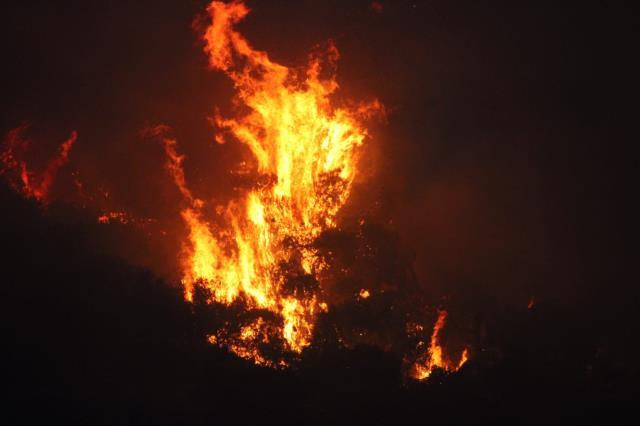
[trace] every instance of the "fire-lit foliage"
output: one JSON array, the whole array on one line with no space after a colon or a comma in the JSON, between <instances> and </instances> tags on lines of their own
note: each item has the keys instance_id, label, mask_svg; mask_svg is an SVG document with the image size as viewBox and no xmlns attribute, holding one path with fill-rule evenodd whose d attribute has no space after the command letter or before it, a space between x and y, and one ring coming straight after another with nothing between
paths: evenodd
<instances>
[{"instance_id":1,"label":"fire-lit foliage","mask_svg":"<svg viewBox=\"0 0 640 426\"><path fill-rule=\"evenodd\" d=\"M339 53L332 45L323 57L314 56L303 70L293 70L272 61L265 52L257 51L232 27L250 12L242 2L212 2L208 9L212 22L203 35L211 68L225 72L235 85L238 103L245 105L247 110L234 118L214 117L221 131L218 142L232 138L248 146L254 158L255 186L234 200L220 213L226 226L218 229L203 213L203 201L194 197L186 185L181 165L182 157L177 154L174 141L165 140L164 146L169 159L168 168L189 205L181 213L189 229L189 238L184 247L184 285L187 299L192 300L195 285L200 285L207 289L212 301L229 305L240 298L247 309L265 310L276 314L282 320L279 326L268 328L283 337L288 350L299 353L310 344L316 315L321 310L322 294L318 274L326 265L310 244L323 232L336 226L336 216L348 199L357 170L358 149L368 136L361 122L370 115L382 112L381 104L373 102L350 108L332 106L329 96L339 88L331 71ZM265 338L264 332L248 334L243 331L229 347L243 357L248 357L247 348L256 338ZM258 330L262 321L246 325L243 330ZM251 355L256 362L265 363L258 352Z\"/></svg>"}]
</instances>

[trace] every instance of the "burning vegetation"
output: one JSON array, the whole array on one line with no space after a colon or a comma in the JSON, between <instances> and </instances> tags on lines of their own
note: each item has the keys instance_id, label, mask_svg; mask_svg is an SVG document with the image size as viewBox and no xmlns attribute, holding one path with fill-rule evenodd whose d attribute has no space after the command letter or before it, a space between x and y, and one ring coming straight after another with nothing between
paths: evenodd
<instances>
[{"instance_id":1,"label":"burning vegetation","mask_svg":"<svg viewBox=\"0 0 640 426\"><path fill-rule=\"evenodd\" d=\"M440 335L442 330L445 325L447 314L446 310L440 310L435 324L433 330L428 348L424 350L425 343L422 341L419 342L418 347L422 353L413 365L411 371L411 377L420 380L428 378L436 368L447 372L459 370L468 360L468 348L464 349L457 363L453 363L444 353L440 341Z\"/></svg>"},{"instance_id":2,"label":"burning vegetation","mask_svg":"<svg viewBox=\"0 0 640 426\"><path fill-rule=\"evenodd\" d=\"M256 364L276 368L287 368L310 348L332 343L351 348L360 344L373 345L403 356L409 377L423 381L435 371L454 372L468 360L469 350L466 346L456 362L447 356L442 337L448 312L439 309L432 333L428 325L433 319L430 303L421 295L411 264L391 231L362 216L353 221L343 219L340 214L349 201L359 169L359 158L371 137L366 124L385 116L385 108L376 100L357 103L338 100L336 75L337 49L331 42L322 53L312 55L302 67L291 68L273 61L267 53L256 49L234 28L250 11L240 0L229 3L214 1L207 7L208 24L201 34L210 69L224 73L233 83L235 109L232 118L216 113L212 121L217 128L216 143L239 143L247 148L251 158L233 170L246 179L225 206L197 194L190 186L185 173L185 159L169 126L161 125L145 128L140 136L158 140L165 151L165 167L182 196L181 218L186 230L178 255L185 300L215 313L216 320L204 330L208 341ZM2 153L2 173L16 190L46 206L55 175L64 164L77 137L76 131L60 146L59 153L40 174L32 172L18 154L28 145L23 138L24 126L8 133ZM125 210L98 209L97 223L129 226L156 225L155 218L140 219ZM81 181L74 175L77 191L87 192Z\"/></svg>"},{"instance_id":3,"label":"burning vegetation","mask_svg":"<svg viewBox=\"0 0 640 426\"><path fill-rule=\"evenodd\" d=\"M0 157L0 173L14 189L28 198L34 199L45 205L50 201L50 192L59 169L67 163L70 152L77 138L77 132L73 131L67 140L60 144L57 155L52 158L40 172L32 170L24 158L31 142L25 135L28 129L28 125L23 125L12 130L6 135Z\"/></svg>"},{"instance_id":4,"label":"burning vegetation","mask_svg":"<svg viewBox=\"0 0 640 426\"><path fill-rule=\"evenodd\" d=\"M635 102L628 102L628 34L621 18L634 16L619 6L552 7L537 2L521 5L380 0L292 2L262 0L47 2L7 2L1 36L4 111L0 123L0 238L2 242L3 412L6 424L259 424L272 417L285 424L415 424L417 418L445 424L611 423L611 413L634 419L640 373L637 361L640 305L633 274L635 241L630 236L626 161L634 157L619 149Z\"/></svg>"},{"instance_id":5,"label":"burning vegetation","mask_svg":"<svg viewBox=\"0 0 640 426\"><path fill-rule=\"evenodd\" d=\"M302 69L292 69L272 61L267 53L257 50L233 27L250 12L242 2L212 2L208 9L211 22L204 33L205 49L212 69L222 71L234 82L239 113L235 118L214 117L220 132L217 141L235 140L247 146L253 156L253 163L244 172L252 177L250 186L225 207L218 209L218 217L213 220L205 215L206 203L193 195L187 186L182 167L183 157L176 152L176 141L166 138L163 142L168 159L167 167L188 204L181 214L190 232L182 256L186 299L193 301L195 287L201 287L208 302L226 305L239 304L244 310L255 313L247 322L236 326L235 332L225 328L210 337L211 343L224 345L242 358L251 359L258 364L284 366L286 362L269 359L260 349L261 344L279 342L284 350L298 355L311 344L318 315L332 309L327 287L331 257L318 246L319 239L328 234L342 232L338 224L338 214L348 200L358 169L358 153L365 146L368 135L363 123L374 116L384 114L384 109L378 101L335 107L331 97L338 89L334 69L339 53L331 43L323 55L314 55ZM435 367L451 372L466 361L466 352L457 367L445 362L438 341L439 330L444 326L444 317L439 317L428 353L429 360L414 377L422 380ZM368 299L372 293L362 288L355 301Z\"/></svg>"},{"instance_id":6,"label":"burning vegetation","mask_svg":"<svg viewBox=\"0 0 640 426\"><path fill-rule=\"evenodd\" d=\"M189 241L185 244L183 281L187 299L192 300L194 285L200 285L207 289L212 301L228 305L239 299L249 309L274 313L283 323L275 329L286 344L286 349L299 353L310 344L315 320L323 299L319 277L327 265L311 244L324 230L336 228L336 216L348 199L357 170L357 152L368 136L360 121L381 109L377 101L352 108L334 108L328 98L338 87L333 75L323 80L320 73L338 58L337 48L330 46L324 58L313 57L305 69L293 70L271 61L266 53L254 49L233 26L250 12L243 3L214 2L207 8L213 22L204 33L205 48L211 68L225 72L234 81L238 103L246 106L247 113L235 118L215 117L216 124L225 133L217 140L230 136L249 147L254 157L254 184L240 199L232 201L221 213L224 229L215 229L202 213L203 202L186 190L179 160L171 144L164 143L171 162L169 167L190 205L182 214L189 229ZM264 319L258 316L257 323L245 326L255 330ZM248 337L241 333L240 341L244 342L259 337Z\"/></svg>"}]
</instances>

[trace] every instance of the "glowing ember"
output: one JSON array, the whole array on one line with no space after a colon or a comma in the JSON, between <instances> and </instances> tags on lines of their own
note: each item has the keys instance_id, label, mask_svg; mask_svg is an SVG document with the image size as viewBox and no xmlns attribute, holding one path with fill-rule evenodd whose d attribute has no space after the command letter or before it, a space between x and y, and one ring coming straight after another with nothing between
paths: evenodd
<instances>
[{"instance_id":1,"label":"glowing ember","mask_svg":"<svg viewBox=\"0 0 640 426\"><path fill-rule=\"evenodd\" d=\"M446 310L440 310L431 337L429 346L425 355L418 359L412 367L411 375L414 379L423 380L429 377L436 368L448 372L456 371L464 365L468 359L468 349L465 348L458 363L453 363L444 355L442 347L440 343L440 334L446 322L447 314Z\"/></svg>"},{"instance_id":2,"label":"glowing ember","mask_svg":"<svg viewBox=\"0 0 640 426\"><path fill-rule=\"evenodd\" d=\"M102 214L98 217L98 223L103 224L107 224L117 222L115 223L127 224L130 220L126 212L118 211L112 212L106 212Z\"/></svg>"},{"instance_id":3,"label":"glowing ember","mask_svg":"<svg viewBox=\"0 0 640 426\"><path fill-rule=\"evenodd\" d=\"M361 289L359 293L359 297L362 299L366 299L370 297L370 293L369 290L365 289Z\"/></svg>"}]
</instances>

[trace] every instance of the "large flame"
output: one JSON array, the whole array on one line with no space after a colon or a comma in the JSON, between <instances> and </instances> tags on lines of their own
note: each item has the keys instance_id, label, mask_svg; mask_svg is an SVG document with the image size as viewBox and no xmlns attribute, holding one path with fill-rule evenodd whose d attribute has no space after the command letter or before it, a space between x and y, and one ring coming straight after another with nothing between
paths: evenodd
<instances>
[{"instance_id":1,"label":"large flame","mask_svg":"<svg viewBox=\"0 0 640 426\"><path fill-rule=\"evenodd\" d=\"M250 309L266 310L279 316L283 323L276 329L289 351L300 352L310 344L315 314L326 306L318 289L317 276L324 266L310 245L322 231L336 226L337 214L348 199L357 170L357 150L368 135L359 120L382 108L377 102L345 109L332 106L329 97L338 87L334 77L320 78L326 68L331 68L338 55L337 48L330 46L324 58L313 57L303 70L293 70L272 61L265 52L256 50L232 27L250 12L242 2L225 3L214 1L207 7L212 22L204 34L205 48L211 68L225 72L235 85L238 103L247 111L235 118L216 117L215 121L221 131L216 140L223 144L225 135L245 144L255 158L256 185L228 205L222 214L225 227L215 227L203 214L203 201L195 198L187 187L181 165L183 158L176 152L175 141L165 139L168 167L189 206L183 210L182 216L189 229L188 241L185 245L183 263L186 299L192 300L196 284L208 290L212 301L227 304L240 300ZM254 334L243 333L238 342L250 340ZM235 344L235 353L246 353ZM253 329L263 322L260 318Z\"/></svg>"}]
</instances>

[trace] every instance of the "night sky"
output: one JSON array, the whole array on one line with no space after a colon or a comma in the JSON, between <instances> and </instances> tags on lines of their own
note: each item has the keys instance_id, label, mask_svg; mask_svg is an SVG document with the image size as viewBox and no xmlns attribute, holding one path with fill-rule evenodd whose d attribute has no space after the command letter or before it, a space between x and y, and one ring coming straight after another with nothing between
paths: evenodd
<instances>
[{"instance_id":1,"label":"night sky","mask_svg":"<svg viewBox=\"0 0 640 426\"><path fill-rule=\"evenodd\" d=\"M206 8L207 1L5 1L1 7L0 130L4 134L27 121L34 165L51 156L73 129L79 140L53 189L57 201L44 210L0 184L3 262L2 299L4 415L14 424L215 424L269 422L325 424L392 423L418 414L422 424L439 419L452 423L507 421L514 424L590 422L612 407L619 410L636 395L639 301L630 232L633 183L629 142L632 125L631 13L621 6L553 5L542 2L338 1L246 1L252 12L238 28L257 47L288 66L301 66L311 51L332 39L340 52L337 75L340 99L380 100L389 111L386 121L373 123L361 180L357 181L345 217L364 212L388 231L409 259L421 290L436 304L445 303L480 330L473 333L479 356L460 372L422 384L402 382L398 358L376 347L314 350L295 371L279 372L251 367L203 341L203 329L207 314L181 301L176 258L181 233L180 195L164 170L162 149L139 136L143 127L168 124L187 158L187 177L196 192L222 201L230 198L234 180L228 169L246 155L241 146L214 144L215 129L207 119L217 110L231 112L232 85L224 75L210 70L193 22ZM165 239L149 239L118 226L108 230L91 222L94 209L121 210L166 224ZM73 171L91 191L110 194L91 208L74 192Z\"/></svg>"}]
</instances>

